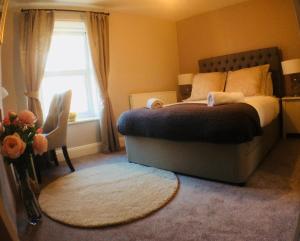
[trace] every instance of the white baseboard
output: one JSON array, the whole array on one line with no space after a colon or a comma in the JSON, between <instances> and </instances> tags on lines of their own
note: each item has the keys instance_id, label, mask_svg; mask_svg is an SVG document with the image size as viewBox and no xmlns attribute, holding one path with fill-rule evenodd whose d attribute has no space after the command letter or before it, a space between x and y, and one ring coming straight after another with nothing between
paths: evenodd
<instances>
[{"instance_id":1,"label":"white baseboard","mask_svg":"<svg viewBox=\"0 0 300 241\"><path fill-rule=\"evenodd\" d=\"M74 147L69 147L68 150L69 155L71 159L89 155L95 154L100 152L101 143L99 142L97 143L93 143L85 145ZM64 159L62 150L58 150L56 153L59 161L63 161Z\"/></svg>"},{"instance_id":2,"label":"white baseboard","mask_svg":"<svg viewBox=\"0 0 300 241\"><path fill-rule=\"evenodd\" d=\"M72 147L68 148L68 152L71 159L85 156L95 154L100 152L101 146L101 142L96 142L98 143L93 143L85 145L74 147ZM59 150L55 153L57 153L57 157L59 161L64 161L64 158L62 150ZM125 140L124 136L121 136L120 138L119 136L120 146L123 148L125 145Z\"/></svg>"}]
</instances>

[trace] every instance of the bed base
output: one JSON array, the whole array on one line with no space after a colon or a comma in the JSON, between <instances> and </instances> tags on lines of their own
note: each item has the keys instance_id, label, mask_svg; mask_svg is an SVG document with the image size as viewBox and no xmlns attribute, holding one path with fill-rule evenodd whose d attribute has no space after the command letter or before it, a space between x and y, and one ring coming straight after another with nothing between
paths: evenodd
<instances>
[{"instance_id":1,"label":"bed base","mask_svg":"<svg viewBox=\"0 0 300 241\"><path fill-rule=\"evenodd\" d=\"M136 163L159 168L183 174L209 179L238 184L242 184L246 182L249 177L275 144L279 138L279 117L267 126L263 128L263 135L256 137L251 141L240 144L217 144L201 142L193 142L175 141L142 137L130 136L125 137L126 148L128 157L128 161Z\"/></svg>"}]
</instances>

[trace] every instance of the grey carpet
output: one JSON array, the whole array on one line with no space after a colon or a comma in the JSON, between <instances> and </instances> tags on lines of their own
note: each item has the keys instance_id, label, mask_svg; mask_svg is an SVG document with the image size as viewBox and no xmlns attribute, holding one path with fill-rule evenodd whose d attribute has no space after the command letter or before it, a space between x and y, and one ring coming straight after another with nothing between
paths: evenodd
<instances>
[{"instance_id":1,"label":"grey carpet","mask_svg":"<svg viewBox=\"0 0 300 241\"><path fill-rule=\"evenodd\" d=\"M20 238L24 241L98 241L102 240L119 241L148 241L152 240L159 241L190 241L194 240L217 241L257 241L287 241L298 240L300 209L300 140L281 141L273 150L250 179L246 186L241 187L180 175L180 189L174 200L164 208L148 217L132 223L103 229L83 229L66 226L55 222L45 216L41 224L36 227L27 226L22 219L22 212L19 217ZM74 160L75 167L79 169L101 164L127 161L124 152L110 155L97 155ZM68 169L65 165L58 167L52 167L43 173L45 185L59 176L67 174Z\"/></svg>"}]
</instances>

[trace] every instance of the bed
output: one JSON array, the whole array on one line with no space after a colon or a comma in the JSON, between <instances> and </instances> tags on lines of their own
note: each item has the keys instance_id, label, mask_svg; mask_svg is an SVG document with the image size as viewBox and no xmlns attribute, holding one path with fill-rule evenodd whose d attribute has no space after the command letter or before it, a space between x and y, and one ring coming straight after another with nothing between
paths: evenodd
<instances>
[{"instance_id":1,"label":"bed","mask_svg":"<svg viewBox=\"0 0 300 241\"><path fill-rule=\"evenodd\" d=\"M249 177L271 149L280 137L281 116L279 113L275 118L271 119L263 126L261 135L256 136L250 140L242 141L234 141L227 143L214 143L202 141L176 140L171 140L164 138L156 138L133 135L125 135L125 139L128 161L149 166L151 166L184 174L209 179L237 184L245 183ZM281 54L279 48L273 47L217 57L199 60L199 72L211 72L236 70L259 65L270 64L270 71L272 74L274 96L281 98L283 94L283 79L281 65Z\"/></svg>"}]
</instances>

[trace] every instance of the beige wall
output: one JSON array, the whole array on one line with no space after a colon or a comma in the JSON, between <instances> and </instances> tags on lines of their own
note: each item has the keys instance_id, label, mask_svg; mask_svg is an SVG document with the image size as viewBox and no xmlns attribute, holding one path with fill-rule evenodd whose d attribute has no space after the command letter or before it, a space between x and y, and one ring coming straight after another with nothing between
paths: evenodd
<instances>
[{"instance_id":1,"label":"beige wall","mask_svg":"<svg viewBox=\"0 0 300 241\"><path fill-rule=\"evenodd\" d=\"M131 15L116 13L112 13L110 17L110 57L111 65L110 69L109 90L115 115L117 119L121 112L128 110L128 95L131 93L162 90L175 90L177 81L176 77L179 71L177 44L176 22L174 22L136 15ZM3 86L8 89L9 95L4 102L5 111L12 110L21 110L26 108L26 100L24 96L24 87L21 69L19 59L18 25L19 21L19 11L10 9L6 27L5 41L3 45L2 59L3 75ZM99 136L99 128L98 121L91 121L86 123L80 123L69 126L68 141L68 146L77 146L90 144L100 141Z\"/></svg>"},{"instance_id":2,"label":"beige wall","mask_svg":"<svg viewBox=\"0 0 300 241\"><path fill-rule=\"evenodd\" d=\"M77 122L79 123L73 123L68 126L68 130L67 145L69 147L76 147L90 144L95 143L100 141L100 132L99 121L97 120L92 120L83 123Z\"/></svg>"},{"instance_id":3,"label":"beige wall","mask_svg":"<svg viewBox=\"0 0 300 241\"><path fill-rule=\"evenodd\" d=\"M300 57L300 34L294 9L293 0L252 0L247 2L221 9L180 21L177 24L179 53L180 65L180 72L198 72L197 60L203 58L227 54L242 51L260 48L276 46L282 49L284 59Z\"/></svg>"},{"instance_id":4,"label":"beige wall","mask_svg":"<svg viewBox=\"0 0 300 241\"><path fill-rule=\"evenodd\" d=\"M176 30L176 23L149 17L116 13L112 13L110 17L110 48L111 66L109 86L109 91L116 116L129 108L128 95L132 93L167 90L175 90L177 82L178 66L177 37Z\"/></svg>"}]
</instances>

